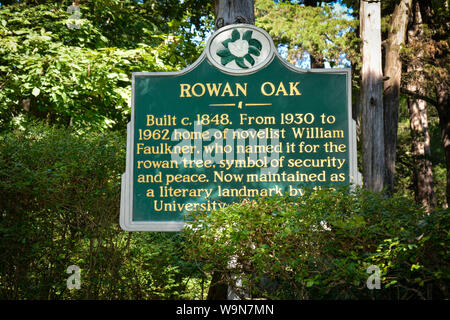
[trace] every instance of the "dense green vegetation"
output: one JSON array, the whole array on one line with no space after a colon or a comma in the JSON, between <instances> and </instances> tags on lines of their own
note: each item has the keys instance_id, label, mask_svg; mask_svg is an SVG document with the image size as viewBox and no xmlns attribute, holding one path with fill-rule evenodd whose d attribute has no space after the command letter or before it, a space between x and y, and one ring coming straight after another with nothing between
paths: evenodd
<instances>
[{"instance_id":1,"label":"dense green vegetation","mask_svg":"<svg viewBox=\"0 0 450 320\"><path fill-rule=\"evenodd\" d=\"M400 299L447 298L450 269L450 216L442 209L428 215L411 200L400 196L390 197L358 189L351 191L346 188L308 193L300 198L278 197L247 200L210 214L200 213L192 215L193 225L180 234L122 232L118 224L121 174L124 170L125 137L117 133L86 132L80 135L72 129L60 129L39 125L2 135L0 146L0 194L1 222L0 261L0 297L6 299L205 299L212 273L221 271L227 283L237 276L241 279L244 292L236 291L247 296L277 299ZM66 268L74 263L82 269L82 289L69 291L66 287ZM377 265L381 270L383 290L367 290L367 267Z\"/></svg>"},{"instance_id":2,"label":"dense green vegetation","mask_svg":"<svg viewBox=\"0 0 450 320\"><path fill-rule=\"evenodd\" d=\"M119 228L120 178L124 170L125 148L125 137L117 132L77 134L73 129L60 129L34 126L24 131L15 131L2 136L0 144L0 206L1 210L0 267L0 298L5 299L150 299L201 298L201 278L193 265L186 262L179 234L125 233ZM71 265L78 265L81 269L81 290L69 291L66 286L66 268Z\"/></svg>"},{"instance_id":3,"label":"dense green vegetation","mask_svg":"<svg viewBox=\"0 0 450 320\"><path fill-rule=\"evenodd\" d=\"M183 7L176 1L163 2L149 1L140 5L135 1L104 0L82 2L80 9L80 19L76 20L76 27L67 27L74 22L69 20L70 14L66 12L69 3L46 1L38 5L20 4L0 7L0 130L6 130L34 118L45 119L47 124L70 125L81 128L89 127L123 129L128 121L130 109L131 83L131 73L135 71L168 71L180 69L193 61L199 54L199 48L192 38L198 34L190 32L192 22L202 11L202 1L185 1ZM187 18L187 13L191 13L192 19Z\"/></svg>"},{"instance_id":4,"label":"dense green vegetation","mask_svg":"<svg viewBox=\"0 0 450 320\"><path fill-rule=\"evenodd\" d=\"M440 299L448 297L448 285L450 278L449 215L440 210L427 217L424 211L407 198L399 197L386 198L383 194L370 192L360 189L341 188L337 190L325 190L309 193L299 198L285 197L262 198L233 205L209 215L194 215L192 227L187 230L189 259L197 263L205 272L219 272L226 283L236 283L237 278L242 282L234 290L242 297L260 297L276 299ZM366 285L368 277L367 268L372 265L378 266L381 272L382 290L369 290Z\"/></svg>"},{"instance_id":5,"label":"dense green vegetation","mask_svg":"<svg viewBox=\"0 0 450 320\"><path fill-rule=\"evenodd\" d=\"M181 69L198 58L201 48L193 37L201 38L210 28L208 2L199 0L180 1L129 1L104 0L100 1L83 1L80 5L81 19L75 21L78 26L69 28L71 22L67 8L72 2L38 1L2 2L0 9L0 154L0 262L0 299L158 299L201 298L202 288L206 297L207 283L204 275L197 275L190 264L184 262L179 234L165 234L125 233L119 228L120 178L125 169L126 125L130 115L131 73L135 71L168 71ZM81 267L82 289L70 292L66 287L67 267L73 263Z\"/></svg>"},{"instance_id":6,"label":"dense green vegetation","mask_svg":"<svg viewBox=\"0 0 450 320\"><path fill-rule=\"evenodd\" d=\"M414 136L410 131L409 95L401 95L394 195L349 188L311 192L301 198L276 197L247 200L207 215L201 211L192 215L193 226L180 233L128 233L119 228L120 184L125 167L126 125L130 117L131 73L137 71L174 71L186 67L200 55L205 37L213 29L212 0L124 0L89 0L80 2L80 17L74 26L67 9L73 1L0 1L0 299L206 299L213 274L221 276L219 284L235 284L238 278L242 284L234 289L242 297L280 299L448 299L450 280L450 216L446 196L446 167L441 126L443 113L430 105L439 99L435 90L426 90L431 155L416 155L411 147ZM341 14L325 4L319 7L315 1L277 1L257 0L256 5L256 24L270 32L276 43L288 50L287 57L292 64L309 55L313 64L320 67L325 62L338 68L350 62L353 72L354 117L358 118L359 73L360 61L357 1L342 1L354 9ZM432 2L439 9L428 18L426 26L427 41L409 42L401 53L406 66L425 48L423 70L425 87L433 88L435 77L448 80L448 42L445 23L449 11L436 0ZM421 207L414 171L418 160L425 157L431 160L435 201L430 210ZM81 290L68 290L66 268L77 264L81 269ZM369 290L366 286L369 265L378 265L381 272L381 290ZM391 14L397 1L383 1L383 34L387 33ZM401 81L408 82L419 79L414 69Z\"/></svg>"}]
</instances>

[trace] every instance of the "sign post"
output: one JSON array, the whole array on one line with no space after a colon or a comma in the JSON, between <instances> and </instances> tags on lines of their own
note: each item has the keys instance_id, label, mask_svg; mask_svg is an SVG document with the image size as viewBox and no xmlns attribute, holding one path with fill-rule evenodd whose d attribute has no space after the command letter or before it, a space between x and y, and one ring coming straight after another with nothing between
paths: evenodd
<instances>
[{"instance_id":1,"label":"sign post","mask_svg":"<svg viewBox=\"0 0 450 320\"><path fill-rule=\"evenodd\" d=\"M122 178L120 225L126 231L179 231L185 226L185 214L191 211L209 211L221 208L242 198L279 195L301 196L307 188L321 188L359 182L361 177L357 170L355 124L351 117L351 69L327 69L303 70L286 63L278 54L270 36L263 30L252 25L238 24L222 28L210 37L204 53L192 66L179 72L157 73L138 72L133 74L132 114L127 133L127 157L126 170Z\"/></svg>"}]
</instances>

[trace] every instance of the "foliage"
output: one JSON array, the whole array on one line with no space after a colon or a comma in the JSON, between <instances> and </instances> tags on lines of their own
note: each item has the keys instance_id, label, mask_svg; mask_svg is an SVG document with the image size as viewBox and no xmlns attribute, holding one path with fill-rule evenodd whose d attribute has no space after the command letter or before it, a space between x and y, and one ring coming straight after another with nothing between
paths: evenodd
<instances>
[{"instance_id":1,"label":"foliage","mask_svg":"<svg viewBox=\"0 0 450 320\"><path fill-rule=\"evenodd\" d=\"M198 55L198 45L191 39L196 35L188 29L187 12L180 16L181 21L174 19L168 20L166 9L160 2L152 8L148 2L139 4L134 1L101 0L81 3L81 19L68 21L67 5L53 2L35 6L21 5L0 6L0 129L5 130L33 118L45 119L49 124L73 125L77 127L122 128L126 125L130 111L129 98L131 94L131 73L135 71L167 71L180 69L193 61ZM200 1L187 1L193 6ZM169 5L174 6L173 0ZM70 24L76 25L69 28Z\"/></svg>"},{"instance_id":2,"label":"foliage","mask_svg":"<svg viewBox=\"0 0 450 320\"><path fill-rule=\"evenodd\" d=\"M185 230L191 259L207 272L221 272L224 276L224 281L233 283L237 277L243 282L234 289L242 296L259 297L274 299L407 299L429 298L440 299L449 297L448 284L450 280L449 211L436 212L428 216L411 201L401 197L386 198L382 195L358 189L354 191L345 188L337 190L324 190L310 193L300 198L279 197L262 198L233 205L209 214L193 214L192 225ZM378 266L381 272L382 290L369 290L366 285L369 275L366 271L371 264Z\"/></svg>"},{"instance_id":3,"label":"foliage","mask_svg":"<svg viewBox=\"0 0 450 320\"><path fill-rule=\"evenodd\" d=\"M449 51L450 47L449 42L449 28L450 10L448 6L448 1L438 0L434 0L430 2L433 9L432 13L426 14L422 13L423 25L423 36L418 40L414 40L410 39L402 52L402 57L405 64L420 64L422 68L419 75L417 71L405 72L402 80L405 88L408 82L415 82L422 81L421 85L427 89L425 96L432 100L437 100L436 93L433 89L435 85L441 81L448 85L450 81L449 73L450 65Z\"/></svg>"},{"instance_id":4,"label":"foliage","mask_svg":"<svg viewBox=\"0 0 450 320\"><path fill-rule=\"evenodd\" d=\"M437 210L428 217L410 201L400 197L387 198L361 190L319 191L298 199L279 197L246 201L213 213L196 215L191 228L183 234L145 233L124 233L118 225L121 177L125 160L125 137L120 132L128 122L132 71L176 71L195 61L201 50L200 40L212 29L210 0L87 0L81 2L81 16L76 27L68 27L70 1L2 1L0 7L0 265L0 299L202 299L211 273L222 272L227 282L241 278L243 290L235 289L243 296L275 298L332 299L449 299L449 210ZM343 63L344 56L351 61L354 72L353 89L358 87L357 0L342 1L353 7L353 20L336 11L331 0L318 7L316 1L281 1L257 0L257 25L270 32L277 44L289 46L289 60L294 63L306 50L316 60L327 60L333 67ZM405 65L416 59L423 59L427 98L437 100L433 88L437 81L448 81L448 7L443 0L432 0L433 11L425 25L425 42L407 44L402 53ZM398 191L411 198L411 170L413 163L409 154L410 138L407 128L407 111L401 117L396 183ZM445 169L436 112L429 112L433 168L438 205L445 206ZM368 265L378 265L382 273L382 289L370 291L366 286ZM67 267L73 263L81 267L81 290L66 289ZM383 29L385 33L396 1L383 1ZM404 74L403 82L416 81L418 74ZM36 118L44 120L46 125L32 125ZM54 124L72 128L57 129Z\"/></svg>"},{"instance_id":5,"label":"foliage","mask_svg":"<svg viewBox=\"0 0 450 320\"><path fill-rule=\"evenodd\" d=\"M197 274L191 265L185 262L180 236L176 234L135 234L122 231L119 226L120 183L125 161L125 137L117 133L91 133L77 134L73 129L60 129L37 125L22 131L16 131L3 135L0 139L0 262L0 299L103 299L198 298L194 292L200 292L201 281L207 283L205 277ZM81 269L81 289L69 291L66 286L68 275L65 270L71 265L78 265Z\"/></svg>"},{"instance_id":6,"label":"foliage","mask_svg":"<svg viewBox=\"0 0 450 320\"><path fill-rule=\"evenodd\" d=\"M407 100L405 96L400 102L399 123L398 132L397 155L395 178L396 192L406 197L414 199L414 182L412 170L416 165L411 149L412 138L411 137L410 122L408 110ZM442 144L438 117L435 109L431 107L428 110L428 123L431 141L430 146L431 152L430 159L432 163L433 177L433 184L436 201L436 207L444 208L447 206L445 194L446 180L446 171Z\"/></svg>"},{"instance_id":7,"label":"foliage","mask_svg":"<svg viewBox=\"0 0 450 320\"><path fill-rule=\"evenodd\" d=\"M359 60L358 52L359 43L358 39L353 31L357 26L358 20L350 19L342 12L336 11L332 4L315 7L301 5L287 1L281 1L277 3L271 0L258 0L255 4L258 13L257 18L256 25L268 31L277 44L289 45L288 60L294 64L303 57L305 51L314 57L316 61L328 61L332 67L338 65L345 65L345 59L349 60L355 65Z\"/></svg>"}]
</instances>

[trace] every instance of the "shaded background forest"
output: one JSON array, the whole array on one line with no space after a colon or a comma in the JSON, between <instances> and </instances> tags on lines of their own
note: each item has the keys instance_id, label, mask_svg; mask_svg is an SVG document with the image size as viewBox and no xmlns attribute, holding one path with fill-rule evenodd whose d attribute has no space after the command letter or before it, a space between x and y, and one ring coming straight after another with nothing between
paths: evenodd
<instances>
[{"instance_id":1,"label":"shaded background forest","mask_svg":"<svg viewBox=\"0 0 450 320\"><path fill-rule=\"evenodd\" d=\"M213 272L252 275L266 273L265 278L283 278L278 283L295 285L259 286L254 278L243 276L257 296L276 298L448 298L449 270L449 217L450 109L448 105L449 63L448 51L449 1L391 0L381 2L385 105L397 105L398 119L390 117L384 126L395 133L394 151L388 151L395 170L386 183L388 198L360 193L354 197L326 193L304 197L305 220L298 221L297 211L288 210L287 200L272 200L238 208L232 207L211 218L212 225L219 226L234 220L245 235L230 230L230 238L199 243L197 239L217 239L214 234L126 233L119 228L120 178L125 168L126 126L130 116L131 73L139 71L175 71L186 67L199 57L208 35L214 31L214 0L161 1L105 0L79 2L80 19L70 20L69 1L0 1L0 299L205 299ZM360 95L362 58L358 1L287 1L257 0L255 4L255 24L271 34L283 57L302 68L352 67L353 115L359 125L361 121ZM367 292L364 281L366 264L382 265L384 293ZM66 287L68 265L79 265L82 270L82 289L69 291ZM319 236L308 228L322 218L326 211L336 237ZM230 241L240 253L242 269L227 272L224 263L230 260ZM291 249L311 252L314 262L287 255L289 244ZM268 271L265 256L278 256L281 262ZM400 74L391 66L396 54L400 63ZM287 221L296 221L305 228L293 230ZM252 254L240 249L253 247L256 242L258 249ZM279 232L281 239L260 230ZM274 208L282 212L274 223ZM399 40L397 36L402 24L404 37ZM316 206L317 200L329 205Z\"/></svg>"}]
</instances>

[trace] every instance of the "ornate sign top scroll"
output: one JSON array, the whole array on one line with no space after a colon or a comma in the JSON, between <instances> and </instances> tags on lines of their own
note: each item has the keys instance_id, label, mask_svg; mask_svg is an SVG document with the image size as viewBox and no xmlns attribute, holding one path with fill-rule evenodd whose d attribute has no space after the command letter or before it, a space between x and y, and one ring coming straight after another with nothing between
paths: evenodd
<instances>
[{"instance_id":1,"label":"ornate sign top scroll","mask_svg":"<svg viewBox=\"0 0 450 320\"><path fill-rule=\"evenodd\" d=\"M265 66L273 59L275 52L275 48L269 34L263 30L252 25L230 25L219 30L210 38L207 44L206 53L207 57L211 63L222 71L232 74L246 74L253 73Z\"/></svg>"}]
</instances>

